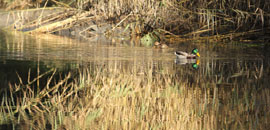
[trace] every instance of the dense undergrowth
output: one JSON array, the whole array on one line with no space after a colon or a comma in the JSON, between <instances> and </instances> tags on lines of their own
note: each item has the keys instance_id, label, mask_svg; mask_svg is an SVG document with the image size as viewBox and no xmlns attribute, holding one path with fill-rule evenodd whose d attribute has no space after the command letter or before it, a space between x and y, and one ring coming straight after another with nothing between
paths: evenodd
<instances>
[{"instance_id":1,"label":"dense undergrowth","mask_svg":"<svg viewBox=\"0 0 270 130\"><path fill-rule=\"evenodd\" d=\"M119 26L120 24L125 27L130 26L130 22L136 24L133 30L133 33L144 35L155 30L174 36L178 36L186 38L193 37L215 36L215 38L232 40L233 39L239 39L239 37L245 37L245 39L255 40L257 39L267 41L269 38L265 35L269 35L270 15L270 2L266 0L193 0L119 0L65 0L60 1L50 0L2 0L1 3L8 10L19 9L54 6L58 6L79 9L78 14L88 10L91 14L102 17L106 20L111 22ZM126 16L132 16L127 18Z\"/></svg>"}]
</instances>

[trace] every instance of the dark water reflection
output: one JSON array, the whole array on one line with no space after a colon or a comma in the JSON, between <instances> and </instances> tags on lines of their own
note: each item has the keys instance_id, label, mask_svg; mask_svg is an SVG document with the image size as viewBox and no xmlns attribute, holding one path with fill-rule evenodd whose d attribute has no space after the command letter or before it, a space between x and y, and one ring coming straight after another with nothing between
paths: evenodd
<instances>
[{"instance_id":1,"label":"dark water reflection","mask_svg":"<svg viewBox=\"0 0 270 130\"><path fill-rule=\"evenodd\" d=\"M96 66L113 65L115 64L125 66L125 68L133 66L145 66L149 62L157 62L162 61L162 63L172 63L173 59L171 54L166 51L168 53L160 53L160 50L154 50L150 48L147 48L136 46L134 44L123 41L109 40L97 40L94 42L80 42L72 39L49 35L33 36L25 35L21 33L17 32L11 32L7 33L2 31L0 33L1 46L0 50L1 82L1 88L5 88L8 82L12 82L18 79L16 72L23 77L25 77L29 70L36 76L35 72L41 71L40 73L46 72L51 68L57 68L58 70L63 72L73 70L83 66L90 66L88 65Z\"/></svg>"},{"instance_id":2,"label":"dark water reflection","mask_svg":"<svg viewBox=\"0 0 270 130\"><path fill-rule=\"evenodd\" d=\"M155 68L161 68L182 77L192 83L203 84L205 80L222 85L227 85L247 83L255 83L259 86L267 86L269 82L269 59L266 55L269 53L264 52L257 48L251 48L237 44L222 44L224 45L207 44L201 43L201 45L189 43L184 43L177 45L172 45L170 49L162 50L139 46L135 43L122 40L117 40L113 39L109 40L100 39L93 42L82 41L50 35L32 36L27 35L17 32L10 32L0 31L0 72L1 88L6 88L9 82L13 83L18 80L16 72L22 77L26 77L30 69L33 76L47 71L52 68L57 68L59 71L64 72L83 67L94 66L106 66L111 67L115 66L127 69L134 68L134 66L142 70L148 66L155 66ZM199 60L199 68L197 69L192 68L192 64L175 64L175 57L172 53L178 49L188 51L192 50L193 47L198 47L202 57Z\"/></svg>"}]
</instances>

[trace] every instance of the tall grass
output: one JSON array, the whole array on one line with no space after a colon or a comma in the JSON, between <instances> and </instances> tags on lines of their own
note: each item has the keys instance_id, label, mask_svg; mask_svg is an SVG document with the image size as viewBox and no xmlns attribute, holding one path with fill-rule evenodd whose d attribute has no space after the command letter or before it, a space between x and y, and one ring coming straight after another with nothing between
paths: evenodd
<instances>
[{"instance_id":1,"label":"tall grass","mask_svg":"<svg viewBox=\"0 0 270 130\"><path fill-rule=\"evenodd\" d=\"M186 33L195 34L207 35L212 34L221 34L225 32L227 33L231 31L235 32L242 31L248 31L254 29L259 29L267 27L269 24L269 17L270 13L269 6L269 1L263 0L260 1L252 0L237 1L233 0L226 1L222 0L211 0L207 1L203 0L196 1L192 0L183 1L167 0L158 1L154 0L110 0L106 1L104 0L98 1L92 0L84 1L85 4L93 5L89 9L97 13L101 13L108 17L116 17L132 12L137 15L142 24L148 24L154 28L158 28L167 30L172 32L176 34L188 34Z\"/></svg>"},{"instance_id":2,"label":"tall grass","mask_svg":"<svg viewBox=\"0 0 270 130\"><path fill-rule=\"evenodd\" d=\"M156 69L151 65L143 70L137 68L129 69L97 67L86 69L82 69L74 79L70 82L67 80L74 76L68 74L64 79L57 82L52 86L45 86L41 88L39 92L35 91L34 84L14 85L10 85L10 90L2 99L0 112L1 118L1 123L11 122L19 127L39 129L51 128L54 129L266 129L268 125L270 114L268 110L270 102L269 97L270 93L269 89L265 88L258 90L251 85L247 84L243 86L235 84L227 85L218 85L214 80L210 80L203 83L196 82L191 85L189 80L168 71ZM53 81L48 77L48 84ZM51 72L52 78L55 73ZM205 80L208 78L203 78L199 80Z\"/></svg>"},{"instance_id":3,"label":"tall grass","mask_svg":"<svg viewBox=\"0 0 270 130\"><path fill-rule=\"evenodd\" d=\"M259 32L265 32L270 23L269 21L270 11L270 4L268 0L207 0L209 1L201 0L187 0L183 1L171 0L76 0L64 0L57 2L54 0L48 1L48 2L58 6L71 7L92 12L96 16L103 17L103 19L111 20L114 22L118 22L123 19L125 15L133 14L133 17L131 17L122 24L125 26L136 26L130 24L135 24L140 27L137 32L141 33L146 31L152 31L146 28L150 26L151 28L164 30L176 34L180 34L186 36L194 36L219 35L223 36L224 34L240 32L237 36L248 35L242 32L249 32L253 34ZM14 0L16 1L5 1L6 3L22 5L28 3L24 6L37 5L46 2L26 0L20 1ZM13 9L17 7L9 7Z\"/></svg>"}]
</instances>

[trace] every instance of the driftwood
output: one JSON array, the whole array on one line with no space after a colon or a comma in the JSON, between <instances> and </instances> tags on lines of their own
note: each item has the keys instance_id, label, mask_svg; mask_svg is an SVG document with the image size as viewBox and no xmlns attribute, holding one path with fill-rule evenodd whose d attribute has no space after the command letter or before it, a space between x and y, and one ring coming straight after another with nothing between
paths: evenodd
<instances>
[{"instance_id":1,"label":"driftwood","mask_svg":"<svg viewBox=\"0 0 270 130\"><path fill-rule=\"evenodd\" d=\"M112 36L129 37L132 31L137 29L140 24L134 21L136 16L132 13L126 14L128 15L123 15L117 19L113 22L109 20L103 15L98 14L94 14L93 11L84 11L71 8L59 8L60 10L56 12L52 12L48 13L48 9L46 8L35 9L35 17L30 17L33 13L29 14L30 10L25 10L15 12L11 12L15 15L21 16L19 18L15 17L10 20L8 19L9 24L9 28L33 34L48 33L52 33L67 36L73 36L82 38L87 39L102 35L108 36ZM27 15L26 15L25 11L27 11ZM140 30L135 32L141 32ZM8 17L10 17L7 13Z\"/></svg>"},{"instance_id":2,"label":"driftwood","mask_svg":"<svg viewBox=\"0 0 270 130\"><path fill-rule=\"evenodd\" d=\"M49 24L54 22L63 20L76 14L76 10L72 10L68 9L70 10L66 10L56 13L54 13L49 15L41 16L44 14L40 13L42 14L37 18L36 19L26 23L21 26L17 26L16 30L23 31L30 31L39 27L42 26Z\"/></svg>"},{"instance_id":3,"label":"driftwood","mask_svg":"<svg viewBox=\"0 0 270 130\"><path fill-rule=\"evenodd\" d=\"M13 11L6 11L0 12L0 27L3 28L9 28L9 27L13 28L14 26L18 27L15 29L18 29L22 26L18 26L20 25L24 26L29 24L27 23L31 23L36 20L43 19L48 19L45 17L56 15L60 14L58 13L68 12L66 8L52 7L54 8L48 8L42 9L44 8L34 9L19 10Z\"/></svg>"},{"instance_id":4,"label":"driftwood","mask_svg":"<svg viewBox=\"0 0 270 130\"><path fill-rule=\"evenodd\" d=\"M71 27L77 22L93 18L93 15L92 17L88 17L91 15L90 12L86 12L82 13L78 15L73 16L64 20L55 22L50 24L44 25L29 32L32 33L49 33L57 31L57 30Z\"/></svg>"}]
</instances>

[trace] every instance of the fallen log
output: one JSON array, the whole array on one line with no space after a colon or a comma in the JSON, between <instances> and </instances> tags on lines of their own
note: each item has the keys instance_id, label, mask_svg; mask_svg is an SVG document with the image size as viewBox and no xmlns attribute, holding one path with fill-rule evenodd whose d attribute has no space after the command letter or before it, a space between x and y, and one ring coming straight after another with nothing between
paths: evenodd
<instances>
[{"instance_id":1,"label":"fallen log","mask_svg":"<svg viewBox=\"0 0 270 130\"><path fill-rule=\"evenodd\" d=\"M76 23L83 20L91 19L95 16L88 17L92 14L89 12L83 12L85 13L81 13L77 15L75 15L71 17L61 21L59 21L45 25L42 25L42 26L35 29L31 31L28 32L30 33L51 33L61 29L63 29L71 27Z\"/></svg>"}]
</instances>

